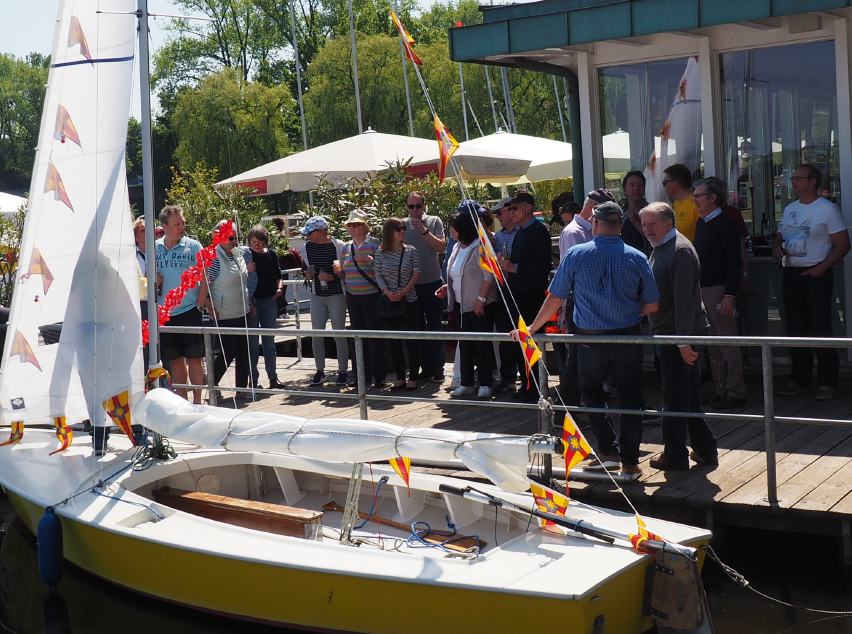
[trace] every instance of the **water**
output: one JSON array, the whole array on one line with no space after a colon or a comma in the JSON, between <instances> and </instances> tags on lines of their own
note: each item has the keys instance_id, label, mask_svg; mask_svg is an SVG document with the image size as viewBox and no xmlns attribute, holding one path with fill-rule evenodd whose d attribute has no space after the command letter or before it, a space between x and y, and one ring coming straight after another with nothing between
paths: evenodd
<instances>
[{"instance_id":1,"label":"water","mask_svg":"<svg viewBox=\"0 0 852 634\"><path fill-rule=\"evenodd\" d=\"M190 634L244 632L254 634L282 633L288 630L234 621L150 599L112 585L67 564L59 588L60 598L49 601L46 586L39 580L35 539L20 522L8 522L14 515L4 497L0 496L0 516L5 516L7 531L0 544L0 631L24 634L102 634L124 633ZM755 530L727 529L718 548L720 558L743 574L762 592L794 604L828 610L852 610L852 576L844 576L840 563L837 540ZM732 583L717 566L708 561L703 574L716 634L852 634L852 618L813 614L780 606ZM404 624L400 624L400 634L405 634ZM163 567L167 571L169 562L164 560Z\"/></svg>"}]
</instances>

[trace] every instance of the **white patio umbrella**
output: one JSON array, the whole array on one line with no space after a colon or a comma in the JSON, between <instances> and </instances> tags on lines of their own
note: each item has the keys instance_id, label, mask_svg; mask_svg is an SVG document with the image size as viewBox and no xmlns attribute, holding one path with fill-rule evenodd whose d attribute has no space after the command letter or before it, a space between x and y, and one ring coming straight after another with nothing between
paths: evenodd
<instances>
[{"instance_id":1,"label":"white patio umbrella","mask_svg":"<svg viewBox=\"0 0 852 634\"><path fill-rule=\"evenodd\" d=\"M21 206L26 206L27 200L26 198L0 192L0 217L5 219L17 215Z\"/></svg>"},{"instance_id":2,"label":"white patio umbrella","mask_svg":"<svg viewBox=\"0 0 852 634\"><path fill-rule=\"evenodd\" d=\"M569 177L573 176L572 167L572 149L570 144L559 141L519 134L511 134L504 131L498 131L496 133L461 143L456 156L460 156L493 153L530 161L529 168L524 175L517 177L509 173L501 178L487 178L490 183L510 185ZM468 171L463 161L463 170Z\"/></svg>"}]
</instances>

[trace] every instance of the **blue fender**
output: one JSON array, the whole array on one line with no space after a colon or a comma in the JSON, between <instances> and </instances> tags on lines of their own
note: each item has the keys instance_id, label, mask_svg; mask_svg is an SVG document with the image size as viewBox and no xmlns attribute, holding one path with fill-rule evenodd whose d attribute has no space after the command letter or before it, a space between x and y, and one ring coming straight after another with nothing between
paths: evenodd
<instances>
[{"instance_id":1,"label":"blue fender","mask_svg":"<svg viewBox=\"0 0 852 634\"><path fill-rule=\"evenodd\" d=\"M38 524L37 538L38 548L38 561L40 577L53 593L57 585L63 576L64 560L62 526L59 518L52 507L48 507Z\"/></svg>"}]
</instances>

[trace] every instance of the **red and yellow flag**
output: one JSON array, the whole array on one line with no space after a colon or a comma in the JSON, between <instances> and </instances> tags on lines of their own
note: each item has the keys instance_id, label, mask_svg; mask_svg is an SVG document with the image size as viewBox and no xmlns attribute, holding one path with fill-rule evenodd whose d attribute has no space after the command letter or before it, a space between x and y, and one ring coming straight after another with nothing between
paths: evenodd
<instances>
[{"instance_id":1,"label":"red and yellow flag","mask_svg":"<svg viewBox=\"0 0 852 634\"><path fill-rule=\"evenodd\" d=\"M46 296L50 287L55 278L46 263L38 248L34 248L32 254L29 265L25 273L20 276L22 280L27 280L33 275L41 275L43 283L43 291Z\"/></svg>"},{"instance_id":2,"label":"red and yellow flag","mask_svg":"<svg viewBox=\"0 0 852 634\"><path fill-rule=\"evenodd\" d=\"M666 540L648 531L645 523L637 512L636 516L637 522L637 534L630 534L630 541L636 551L642 554L651 554L657 551L648 548L645 542L649 540L666 542Z\"/></svg>"},{"instance_id":3,"label":"red and yellow flag","mask_svg":"<svg viewBox=\"0 0 852 634\"><path fill-rule=\"evenodd\" d=\"M557 515L564 517L569 503L568 498L550 489L539 484L531 483L531 490L537 507L542 511ZM542 528L551 532L563 532L557 525L550 521L542 518Z\"/></svg>"},{"instance_id":4,"label":"red and yellow flag","mask_svg":"<svg viewBox=\"0 0 852 634\"><path fill-rule=\"evenodd\" d=\"M43 371L30 345L23 334L20 331L16 330L12 342L10 352L10 357L15 356L19 356L22 364L23 363L29 362L41 371Z\"/></svg>"},{"instance_id":5,"label":"red and yellow flag","mask_svg":"<svg viewBox=\"0 0 852 634\"><path fill-rule=\"evenodd\" d=\"M57 169L51 161L48 166L48 172L44 188L45 193L50 191L54 191L54 200L63 202L69 209L74 210L62 180Z\"/></svg>"},{"instance_id":6,"label":"red and yellow flag","mask_svg":"<svg viewBox=\"0 0 852 634\"><path fill-rule=\"evenodd\" d=\"M527 369L528 374L531 367L542 357L541 352L537 345L534 341L522 317L519 316L518 328L520 341L526 361Z\"/></svg>"},{"instance_id":7,"label":"red and yellow flag","mask_svg":"<svg viewBox=\"0 0 852 634\"><path fill-rule=\"evenodd\" d=\"M79 44L80 48L80 54L88 60L91 61L91 57L86 38L81 25L77 17L73 15L71 18L67 43L67 47L71 47Z\"/></svg>"},{"instance_id":8,"label":"red and yellow flag","mask_svg":"<svg viewBox=\"0 0 852 634\"><path fill-rule=\"evenodd\" d=\"M131 415L129 407L129 392L125 391L103 402L103 406L106 412L119 429L129 438L134 447L136 443L131 427Z\"/></svg>"},{"instance_id":9,"label":"red and yellow flag","mask_svg":"<svg viewBox=\"0 0 852 634\"><path fill-rule=\"evenodd\" d=\"M66 108L60 104L57 108L57 113L55 125L54 138L62 143L67 139L81 147L81 144L78 133Z\"/></svg>"},{"instance_id":10,"label":"red and yellow flag","mask_svg":"<svg viewBox=\"0 0 852 634\"><path fill-rule=\"evenodd\" d=\"M24 421L13 421L11 424L11 432L9 440L2 443L0 443L0 447L15 444L21 441L23 437L24 429Z\"/></svg>"},{"instance_id":11,"label":"red and yellow flag","mask_svg":"<svg viewBox=\"0 0 852 634\"><path fill-rule=\"evenodd\" d=\"M479 239L479 247L480 266L483 271L493 274L500 285L506 284L502 269L499 266L493 246L482 224L477 217L476 222L476 226Z\"/></svg>"},{"instance_id":12,"label":"red and yellow flag","mask_svg":"<svg viewBox=\"0 0 852 634\"><path fill-rule=\"evenodd\" d=\"M403 480L406 484L406 486L410 486L409 482L410 480L410 465L411 463L410 458L404 457L398 457L392 459L389 461L394 470Z\"/></svg>"},{"instance_id":13,"label":"red and yellow flag","mask_svg":"<svg viewBox=\"0 0 852 634\"><path fill-rule=\"evenodd\" d=\"M67 450L73 439L73 432L66 424L66 416L60 416L58 417L54 417L54 421L56 428L55 433L60 442L60 447L56 450L48 455L52 455Z\"/></svg>"},{"instance_id":14,"label":"red and yellow flag","mask_svg":"<svg viewBox=\"0 0 852 634\"><path fill-rule=\"evenodd\" d=\"M592 450L589 444L580 431L570 414L566 412L563 424L563 432L562 437L563 443L563 447L566 469L566 480L572 468L578 464L590 454Z\"/></svg>"},{"instance_id":15,"label":"red and yellow flag","mask_svg":"<svg viewBox=\"0 0 852 634\"><path fill-rule=\"evenodd\" d=\"M406 58L408 59L413 63L422 66L422 62L414 52L412 46L416 42L413 38L402 24L393 9L391 9L391 17L401 37L402 43Z\"/></svg>"},{"instance_id":16,"label":"red and yellow flag","mask_svg":"<svg viewBox=\"0 0 852 634\"><path fill-rule=\"evenodd\" d=\"M446 166L452 156L458 148L459 144L450 133L444 124L440 121L439 117L435 113L433 123L437 141L439 144L440 158L439 181L442 183L445 177Z\"/></svg>"}]
</instances>

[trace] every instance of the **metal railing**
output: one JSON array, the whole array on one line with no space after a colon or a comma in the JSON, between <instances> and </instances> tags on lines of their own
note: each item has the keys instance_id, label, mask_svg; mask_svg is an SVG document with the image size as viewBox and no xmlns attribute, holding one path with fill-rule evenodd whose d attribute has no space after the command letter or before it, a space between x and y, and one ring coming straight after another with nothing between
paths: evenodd
<instances>
[{"instance_id":1,"label":"metal railing","mask_svg":"<svg viewBox=\"0 0 852 634\"><path fill-rule=\"evenodd\" d=\"M772 347L852 348L852 338L760 337L732 336L678 336L537 334L535 338L543 352L547 343L587 343L716 346L760 347L762 363L763 414L701 413L701 417L709 419L731 419L749 421L763 421L764 425L767 468L767 502L777 504L775 422L811 424L852 425L849 420L774 415ZM361 419L368 419L368 401L416 402L435 403L434 398L373 394L368 394L364 365L364 339L371 339L447 341L486 341L511 342L507 333L488 333L413 331L320 330L300 329L299 336L354 338L357 393L335 393L335 398L358 400ZM210 404L216 404L216 390L270 394L283 394L327 398L331 393L306 390L239 388L224 388L213 385L213 335L281 335L283 330L272 328L231 328L164 326L161 330L175 333L200 334L204 336L207 367L207 385L175 384L177 388L208 389ZM441 405L513 408L539 411L539 433L552 433L551 411L567 411L576 413L636 414L686 418L696 417L696 412L677 412L646 409L636 410L612 408L595 408L552 404L485 401L462 399L440 400ZM539 363L539 385L548 388L548 373L545 363Z\"/></svg>"}]
</instances>

